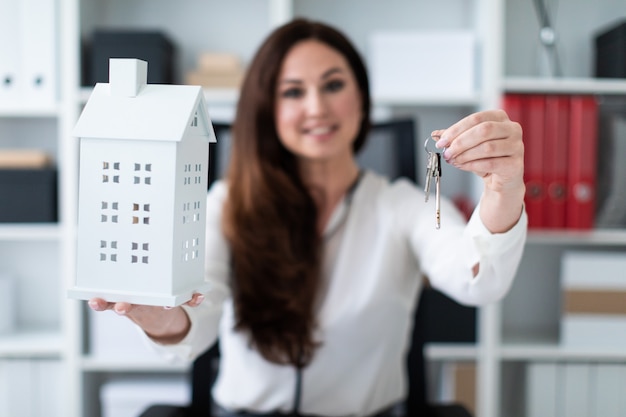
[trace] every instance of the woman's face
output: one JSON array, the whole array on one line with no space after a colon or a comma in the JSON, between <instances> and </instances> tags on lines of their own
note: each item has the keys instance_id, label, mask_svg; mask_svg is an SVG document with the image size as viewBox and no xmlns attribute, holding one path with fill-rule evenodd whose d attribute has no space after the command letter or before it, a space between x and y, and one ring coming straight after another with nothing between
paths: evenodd
<instances>
[{"instance_id":1,"label":"woman's face","mask_svg":"<svg viewBox=\"0 0 626 417\"><path fill-rule=\"evenodd\" d=\"M353 72L346 59L340 53L323 43L315 40L307 40L296 44L285 56L277 82L275 115L277 130L281 143L303 161L312 162L321 162L340 161L346 158L352 158L352 144L360 128L362 117L362 108L361 95Z\"/></svg>"}]
</instances>

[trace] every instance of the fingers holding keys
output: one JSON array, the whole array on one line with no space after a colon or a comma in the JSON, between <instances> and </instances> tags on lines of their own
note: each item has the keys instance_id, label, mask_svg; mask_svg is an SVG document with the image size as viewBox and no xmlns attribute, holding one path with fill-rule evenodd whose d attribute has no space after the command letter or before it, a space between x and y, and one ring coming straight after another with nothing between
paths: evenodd
<instances>
[{"instance_id":1,"label":"fingers holding keys","mask_svg":"<svg viewBox=\"0 0 626 417\"><path fill-rule=\"evenodd\" d=\"M491 110L471 114L445 130L436 130L430 135L440 138L435 145L441 149L446 148L442 155L446 162L462 170L473 172L482 177L488 182L488 186L497 188L515 184L522 183L523 171L523 159L524 149L522 139L522 130L519 124L510 120L505 112L501 110Z\"/></svg>"}]
</instances>

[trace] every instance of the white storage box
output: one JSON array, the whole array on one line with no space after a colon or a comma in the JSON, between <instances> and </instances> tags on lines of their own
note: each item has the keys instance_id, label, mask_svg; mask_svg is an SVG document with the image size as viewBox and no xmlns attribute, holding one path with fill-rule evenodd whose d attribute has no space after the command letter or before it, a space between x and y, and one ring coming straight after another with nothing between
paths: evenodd
<instances>
[{"instance_id":1,"label":"white storage box","mask_svg":"<svg viewBox=\"0 0 626 417\"><path fill-rule=\"evenodd\" d=\"M126 317L119 316L112 311L96 312L89 310L90 337L89 342L90 352L93 357L99 359L129 360L138 361L164 361L164 357L151 348L143 338L140 329Z\"/></svg>"},{"instance_id":2,"label":"white storage box","mask_svg":"<svg viewBox=\"0 0 626 417\"><path fill-rule=\"evenodd\" d=\"M616 252L584 251L571 251L563 254L562 261L562 298L561 343L568 346L603 347L626 349L626 254Z\"/></svg>"},{"instance_id":3,"label":"white storage box","mask_svg":"<svg viewBox=\"0 0 626 417\"><path fill-rule=\"evenodd\" d=\"M162 404L186 406L190 404L190 383L185 377L174 377L168 378L160 377L158 378L141 378L111 380L102 385L100 393L102 408L102 417L137 417L148 407L155 404Z\"/></svg>"},{"instance_id":4,"label":"white storage box","mask_svg":"<svg viewBox=\"0 0 626 417\"><path fill-rule=\"evenodd\" d=\"M0 273L0 335L10 333L15 330L15 314L17 307L15 303L16 295L14 278L10 275Z\"/></svg>"},{"instance_id":5,"label":"white storage box","mask_svg":"<svg viewBox=\"0 0 626 417\"><path fill-rule=\"evenodd\" d=\"M426 31L422 32L376 32L370 37L369 52L369 62L373 97L381 99L411 100L420 99L470 99L475 97L476 85L476 56L477 52L475 36L471 31Z\"/></svg>"}]
</instances>

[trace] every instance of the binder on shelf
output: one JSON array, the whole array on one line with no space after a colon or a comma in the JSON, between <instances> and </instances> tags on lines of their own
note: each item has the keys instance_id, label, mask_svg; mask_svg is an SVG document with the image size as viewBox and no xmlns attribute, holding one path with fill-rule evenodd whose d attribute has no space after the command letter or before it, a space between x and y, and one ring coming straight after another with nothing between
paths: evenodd
<instances>
[{"instance_id":1,"label":"binder on shelf","mask_svg":"<svg viewBox=\"0 0 626 417\"><path fill-rule=\"evenodd\" d=\"M599 156L601 161L597 170L597 200L596 228L626 228L626 100L616 109L607 109L606 103L603 103L599 111L599 148L602 152Z\"/></svg>"},{"instance_id":2,"label":"binder on shelf","mask_svg":"<svg viewBox=\"0 0 626 417\"><path fill-rule=\"evenodd\" d=\"M523 115L524 101L525 95L512 93L508 93L503 96L502 103L502 108L506 111L508 115L511 120L520 123L524 127Z\"/></svg>"},{"instance_id":3,"label":"binder on shelf","mask_svg":"<svg viewBox=\"0 0 626 417\"><path fill-rule=\"evenodd\" d=\"M545 101L544 159L543 168L545 179L544 220L543 228L558 229L566 228L566 197L568 166L569 110L569 97L565 95L547 95Z\"/></svg>"},{"instance_id":4,"label":"binder on shelf","mask_svg":"<svg viewBox=\"0 0 626 417\"><path fill-rule=\"evenodd\" d=\"M523 121L525 147L524 166L524 174L526 186L526 195L525 199L526 209L528 216L528 227L535 229L545 227L544 213L545 203L544 154L544 142L545 120L546 100L544 95L538 94L530 94L524 98Z\"/></svg>"},{"instance_id":5,"label":"binder on shelf","mask_svg":"<svg viewBox=\"0 0 626 417\"><path fill-rule=\"evenodd\" d=\"M0 103L4 103L13 104L19 97L19 86L21 78L20 65L20 44L19 46L20 32L19 20L20 12L20 2L8 0L0 1L0 39L3 39L0 43Z\"/></svg>"},{"instance_id":6,"label":"binder on shelf","mask_svg":"<svg viewBox=\"0 0 626 417\"><path fill-rule=\"evenodd\" d=\"M568 208L566 226L571 229L590 229L594 226L596 193L596 179L598 131L598 104L595 96L589 95L572 95L570 101L570 133L569 160L570 173L568 179L567 204Z\"/></svg>"},{"instance_id":7,"label":"binder on shelf","mask_svg":"<svg viewBox=\"0 0 626 417\"><path fill-rule=\"evenodd\" d=\"M31 375L33 371L32 360L11 358L12 359L0 359L0 416L30 416L34 415L35 392Z\"/></svg>"},{"instance_id":8,"label":"binder on shelf","mask_svg":"<svg viewBox=\"0 0 626 417\"><path fill-rule=\"evenodd\" d=\"M560 399L558 396L558 389L560 382L560 365L554 362L532 362L527 365L526 392L526 404L527 416L557 416L560 405Z\"/></svg>"},{"instance_id":9,"label":"binder on shelf","mask_svg":"<svg viewBox=\"0 0 626 417\"><path fill-rule=\"evenodd\" d=\"M626 384L626 365L622 364L595 364L595 380L592 387L593 408L590 415L606 417L622 417L624 413L624 406L626 406L626 401L624 401L623 391Z\"/></svg>"},{"instance_id":10,"label":"binder on shelf","mask_svg":"<svg viewBox=\"0 0 626 417\"><path fill-rule=\"evenodd\" d=\"M542 212L538 204L535 200L534 195L540 191L540 187L532 188L533 184L528 182L534 177L537 177L537 173L541 166L541 159L538 164L536 159L531 160L531 158L542 158L542 150L538 154L536 147L531 139L536 132L533 132L528 122L529 104L530 96L526 94L508 93L503 96L502 107L507 113L510 119L517 122L522 126L525 151L524 162L524 180L526 187L526 194L524 200L529 220L529 227L534 228L540 227L540 219Z\"/></svg>"},{"instance_id":11,"label":"binder on shelf","mask_svg":"<svg viewBox=\"0 0 626 417\"><path fill-rule=\"evenodd\" d=\"M21 5L20 22L20 44L22 87L22 97L26 102L39 104L53 104L57 98L57 75L56 66L57 46L56 13L55 0L22 0L18 3Z\"/></svg>"},{"instance_id":12,"label":"binder on shelf","mask_svg":"<svg viewBox=\"0 0 626 417\"><path fill-rule=\"evenodd\" d=\"M34 368L33 377L34 379L33 384L36 396L30 400L35 408L33 416L41 416L60 417L67 415L64 411L64 407L66 403L65 398L67 387L64 383L65 379L64 366L60 361L51 359L39 359L33 362Z\"/></svg>"},{"instance_id":13,"label":"binder on shelf","mask_svg":"<svg viewBox=\"0 0 626 417\"><path fill-rule=\"evenodd\" d=\"M561 384L563 388L563 411L562 415L568 417L587 417L591 416L592 401L591 394L593 385L592 380L592 365L588 363L566 363L563 367Z\"/></svg>"}]
</instances>

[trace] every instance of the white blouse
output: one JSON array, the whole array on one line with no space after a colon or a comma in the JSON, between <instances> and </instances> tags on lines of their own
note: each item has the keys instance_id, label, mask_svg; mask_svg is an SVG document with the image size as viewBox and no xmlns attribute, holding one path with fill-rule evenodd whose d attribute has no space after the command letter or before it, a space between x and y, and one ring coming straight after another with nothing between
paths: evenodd
<instances>
[{"instance_id":1,"label":"white blouse","mask_svg":"<svg viewBox=\"0 0 626 417\"><path fill-rule=\"evenodd\" d=\"M324 416L366 416L404 399L407 389L405 358L411 334L413 312L424 274L433 286L463 304L478 305L495 301L503 297L510 287L518 266L526 239L527 217L524 211L515 227L503 234L491 234L483 224L476 210L468 223L450 202L441 198L441 229L435 229L434 197L425 204L423 191L407 180L388 181L377 174L367 171L350 198L344 198L333 214L325 232L323 276L325 294L318 308L318 327L316 337L321 343L311 363L303 371L300 413ZM222 205L227 193L226 185L219 181L210 189L207 202L206 278L212 285L204 302L196 308L184 307L191 320L190 332L180 344L156 347L169 354L191 360L203 352L219 337L221 357L219 374L213 392L214 400L226 409L241 409L254 412L291 411L293 407L296 373L293 367L269 363L251 348L245 335L232 330L235 322L229 283L229 250L220 229ZM479 262L479 274L473 278L472 267Z\"/></svg>"}]
</instances>

